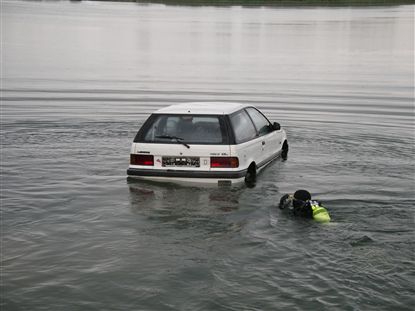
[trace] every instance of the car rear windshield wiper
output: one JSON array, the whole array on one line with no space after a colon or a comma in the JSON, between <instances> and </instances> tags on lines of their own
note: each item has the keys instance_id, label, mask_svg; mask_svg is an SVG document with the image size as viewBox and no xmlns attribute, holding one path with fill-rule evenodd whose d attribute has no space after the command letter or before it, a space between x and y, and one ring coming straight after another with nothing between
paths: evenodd
<instances>
[{"instance_id":1,"label":"car rear windshield wiper","mask_svg":"<svg viewBox=\"0 0 415 311\"><path fill-rule=\"evenodd\" d=\"M191 147L183 141L183 138L175 136L167 135L159 135L155 137L157 138L168 139L175 140L175 141L180 143L186 147L189 148Z\"/></svg>"}]
</instances>

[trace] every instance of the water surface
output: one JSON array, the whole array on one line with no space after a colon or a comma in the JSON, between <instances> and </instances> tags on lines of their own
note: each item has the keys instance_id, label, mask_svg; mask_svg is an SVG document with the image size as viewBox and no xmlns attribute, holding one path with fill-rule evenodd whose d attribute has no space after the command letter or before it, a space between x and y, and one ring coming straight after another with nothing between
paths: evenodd
<instances>
[{"instance_id":1,"label":"water surface","mask_svg":"<svg viewBox=\"0 0 415 311\"><path fill-rule=\"evenodd\" d=\"M121 3L75 2L1 2L2 44L1 103L1 243L1 310L402 310L412 310L414 303L414 126L413 120L414 6L359 8L253 8L175 7ZM140 125L153 110L179 101L236 101L254 104L286 128L291 149L287 161L277 160L261 174L255 188L209 189L126 181L130 144ZM276 207L281 195L304 187L328 207L334 222L322 225L281 213Z\"/></svg>"}]
</instances>

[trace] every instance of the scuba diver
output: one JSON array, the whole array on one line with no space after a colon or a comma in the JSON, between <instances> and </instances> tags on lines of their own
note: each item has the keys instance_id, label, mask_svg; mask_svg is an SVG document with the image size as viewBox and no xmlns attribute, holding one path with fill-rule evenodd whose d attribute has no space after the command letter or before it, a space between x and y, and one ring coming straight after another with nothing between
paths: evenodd
<instances>
[{"instance_id":1,"label":"scuba diver","mask_svg":"<svg viewBox=\"0 0 415 311\"><path fill-rule=\"evenodd\" d=\"M325 222L330 222L330 216L328 212L322 205L319 201L315 200L311 200L311 194L306 190L298 190L293 194L287 194L280 198L279 208L282 209L289 208L295 216L299 216L313 219L318 222L324 223Z\"/></svg>"}]
</instances>

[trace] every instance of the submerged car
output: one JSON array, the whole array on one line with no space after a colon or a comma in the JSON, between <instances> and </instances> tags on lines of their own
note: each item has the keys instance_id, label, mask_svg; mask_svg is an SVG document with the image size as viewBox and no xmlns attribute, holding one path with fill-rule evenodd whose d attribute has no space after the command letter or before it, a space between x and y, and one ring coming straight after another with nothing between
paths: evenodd
<instances>
[{"instance_id":1,"label":"submerged car","mask_svg":"<svg viewBox=\"0 0 415 311\"><path fill-rule=\"evenodd\" d=\"M257 108L250 105L236 103L218 102L194 102L174 105L160 109L151 114L142 126L135 137L131 148L130 163L127 172L128 176L156 181L161 181L198 184L232 185L245 183L249 186L255 184L257 173L278 157L288 152L288 146L286 134L278 122L271 123Z\"/></svg>"}]
</instances>

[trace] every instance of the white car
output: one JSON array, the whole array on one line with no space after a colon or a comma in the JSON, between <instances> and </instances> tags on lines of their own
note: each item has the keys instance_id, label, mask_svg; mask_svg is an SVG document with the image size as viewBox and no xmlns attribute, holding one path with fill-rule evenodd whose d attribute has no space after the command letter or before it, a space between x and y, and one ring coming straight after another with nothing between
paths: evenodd
<instances>
[{"instance_id":1,"label":"white car","mask_svg":"<svg viewBox=\"0 0 415 311\"><path fill-rule=\"evenodd\" d=\"M131 147L130 164L127 172L128 176L156 181L178 182L188 184L198 184L231 185L246 183L249 187L255 184L257 173L279 156L285 156L289 150L285 132L277 122L272 123L257 109L250 105L236 103L218 102L194 102L174 105L160 109L152 114L145 122L137 134Z\"/></svg>"}]
</instances>

